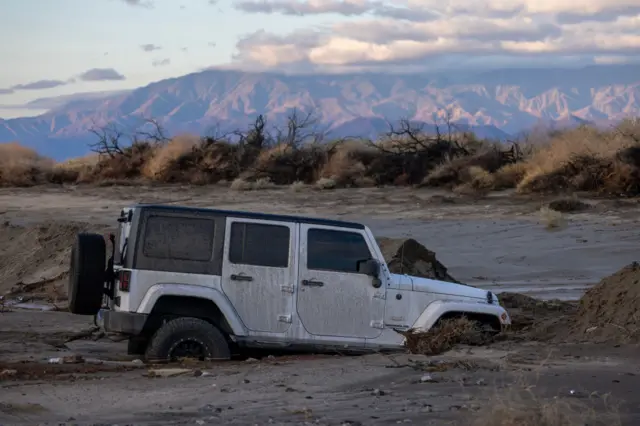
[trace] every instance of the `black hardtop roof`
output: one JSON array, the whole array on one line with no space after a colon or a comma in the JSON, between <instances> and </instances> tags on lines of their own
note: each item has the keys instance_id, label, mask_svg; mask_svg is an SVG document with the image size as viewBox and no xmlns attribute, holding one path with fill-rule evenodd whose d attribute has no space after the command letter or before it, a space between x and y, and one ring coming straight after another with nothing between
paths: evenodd
<instances>
[{"instance_id":1,"label":"black hardtop roof","mask_svg":"<svg viewBox=\"0 0 640 426\"><path fill-rule=\"evenodd\" d=\"M287 215L272 214L243 211L228 210L181 206L161 204L137 204L131 207L138 209L150 209L156 211L194 213L213 213L228 216L250 219L280 221L300 223L358 229L365 229L364 225L360 223L311 217Z\"/></svg>"}]
</instances>

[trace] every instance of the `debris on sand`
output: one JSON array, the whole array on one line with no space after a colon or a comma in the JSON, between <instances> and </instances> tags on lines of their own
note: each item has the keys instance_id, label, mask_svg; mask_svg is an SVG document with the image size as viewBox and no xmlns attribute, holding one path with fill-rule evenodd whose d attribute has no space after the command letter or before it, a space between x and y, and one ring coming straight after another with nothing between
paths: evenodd
<instances>
[{"instance_id":1,"label":"debris on sand","mask_svg":"<svg viewBox=\"0 0 640 426\"><path fill-rule=\"evenodd\" d=\"M504 292L497 295L501 305L508 311L512 322L510 329L515 332L521 332L534 331L539 331L557 319L575 313L577 308L577 303L572 301L550 300L540 300L523 294L507 292Z\"/></svg>"},{"instance_id":2,"label":"debris on sand","mask_svg":"<svg viewBox=\"0 0 640 426\"><path fill-rule=\"evenodd\" d=\"M460 344L473 345L482 345L488 343L488 336L483 335L482 331L476 323L464 317L441 320L437 325L425 331L411 329L407 331L399 331L406 339L405 345L411 353L431 356L440 354L445 352Z\"/></svg>"},{"instance_id":3,"label":"debris on sand","mask_svg":"<svg viewBox=\"0 0 640 426\"><path fill-rule=\"evenodd\" d=\"M35 299L60 300L66 299L64 284L68 274L70 252L76 233L88 229L89 225L72 223L51 223L40 225L18 226L5 223L0 226L0 294L13 296L22 295L30 295L29 300Z\"/></svg>"},{"instance_id":4,"label":"debris on sand","mask_svg":"<svg viewBox=\"0 0 640 426\"><path fill-rule=\"evenodd\" d=\"M595 286L589 289L581 299L577 312L572 319L570 326L570 338L583 341L600 342L635 343L640 341L640 263L633 262L612 275L603 279Z\"/></svg>"},{"instance_id":5,"label":"debris on sand","mask_svg":"<svg viewBox=\"0 0 640 426\"><path fill-rule=\"evenodd\" d=\"M452 276L448 274L447 269L442 263L437 260L435 252L429 250L414 239L377 238L377 241L390 270L393 273L400 273L414 276L440 280L455 283L459 283Z\"/></svg>"}]
</instances>

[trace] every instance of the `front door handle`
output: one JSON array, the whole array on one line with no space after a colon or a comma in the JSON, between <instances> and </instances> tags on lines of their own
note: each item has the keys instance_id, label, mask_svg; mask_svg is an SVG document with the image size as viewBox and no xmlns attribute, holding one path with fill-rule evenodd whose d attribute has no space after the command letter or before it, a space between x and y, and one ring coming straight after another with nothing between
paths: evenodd
<instances>
[{"instance_id":1,"label":"front door handle","mask_svg":"<svg viewBox=\"0 0 640 426\"><path fill-rule=\"evenodd\" d=\"M253 281L253 277L245 275L242 275L232 274L230 277L231 280L238 281Z\"/></svg>"},{"instance_id":2,"label":"front door handle","mask_svg":"<svg viewBox=\"0 0 640 426\"><path fill-rule=\"evenodd\" d=\"M302 285L309 286L321 287L325 284L324 283L320 281L310 280L303 280L302 283Z\"/></svg>"}]
</instances>

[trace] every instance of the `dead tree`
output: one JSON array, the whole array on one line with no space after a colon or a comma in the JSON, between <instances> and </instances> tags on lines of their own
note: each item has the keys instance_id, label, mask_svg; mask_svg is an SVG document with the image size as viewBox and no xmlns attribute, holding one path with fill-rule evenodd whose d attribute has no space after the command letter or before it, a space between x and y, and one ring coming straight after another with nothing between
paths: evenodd
<instances>
[{"instance_id":1,"label":"dead tree","mask_svg":"<svg viewBox=\"0 0 640 426\"><path fill-rule=\"evenodd\" d=\"M89 131L96 136L98 140L90 145L91 151L102 155L106 155L112 158L119 156L127 156L131 155L131 148L139 144L144 143L155 145L165 143L169 140L160 124L155 119L145 119L145 126L152 126L152 130L148 131L138 129L133 132L127 132L114 123L110 123L105 126L99 127L94 126Z\"/></svg>"}]
</instances>

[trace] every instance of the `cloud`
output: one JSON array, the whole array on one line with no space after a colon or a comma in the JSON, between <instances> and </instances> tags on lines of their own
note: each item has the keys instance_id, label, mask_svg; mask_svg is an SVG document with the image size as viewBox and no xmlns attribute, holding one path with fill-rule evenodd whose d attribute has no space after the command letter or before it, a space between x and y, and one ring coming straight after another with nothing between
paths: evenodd
<instances>
[{"instance_id":1,"label":"cloud","mask_svg":"<svg viewBox=\"0 0 640 426\"><path fill-rule=\"evenodd\" d=\"M93 68L82 73L77 77L82 81L88 82L103 81L116 81L125 80L125 76L119 73L112 68Z\"/></svg>"},{"instance_id":2,"label":"cloud","mask_svg":"<svg viewBox=\"0 0 640 426\"><path fill-rule=\"evenodd\" d=\"M160 67L170 65L171 61L169 58L163 58L165 59L156 60L152 61L152 65L155 67Z\"/></svg>"},{"instance_id":3,"label":"cloud","mask_svg":"<svg viewBox=\"0 0 640 426\"><path fill-rule=\"evenodd\" d=\"M94 68L86 71L66 80L57 80L45 79L16 85L6 88L0 88L0 95L12 94L18 91L31 91L45 90L63 86L76 83L80 81L88 82L105 81L116 81L125 80L125 76L111 68L101 69Z\"/></svg>"},{"instance_id":4,"label":"cloud","mask_svg":"<svg viewBox=\"0 0 640 426\"><path fill-rule=\"evenodd\" d=\"M122 0L124 3L130 6L146 8L151 8L155 5L154 4L152 0Z\"/></svg>"},{"instance_id":5,"label":"cloud","mask_svg":"<svg viewBox=\"0 0 640 426\"><path fill-rule=\"evenodd\" d=\"M154 44L143 44L139 46L143 51L148 52L152 52L156 50L160 50L161 48L162 47Z\"/></svg>"},{"instance_id":6,"label":"cloud","mask_svg":"<svg viewBox=\"0 0 640 426\"><path fill-rule=\"evenodd\" d=\"M306 0L238 0L233 6L247 13L280 14L294 18L309 15L339 15L343 17L314 27L300 17L300 27L287 34L273 34L260 30L238 39L232 65L242 68L260 70L270 69L292 71L316 70L321 71L382 68L386 65L415 70L438 67L442 64L467 63L481 64L483 60L500 62L503 66L518 65L525 59L532 62L537 58L550 64L576 61L580 63L596 63L615 57L617 62L640 54L640 7L637 0L584 0L577 9L573 0Z\"/></svg>"}]
</instances>

